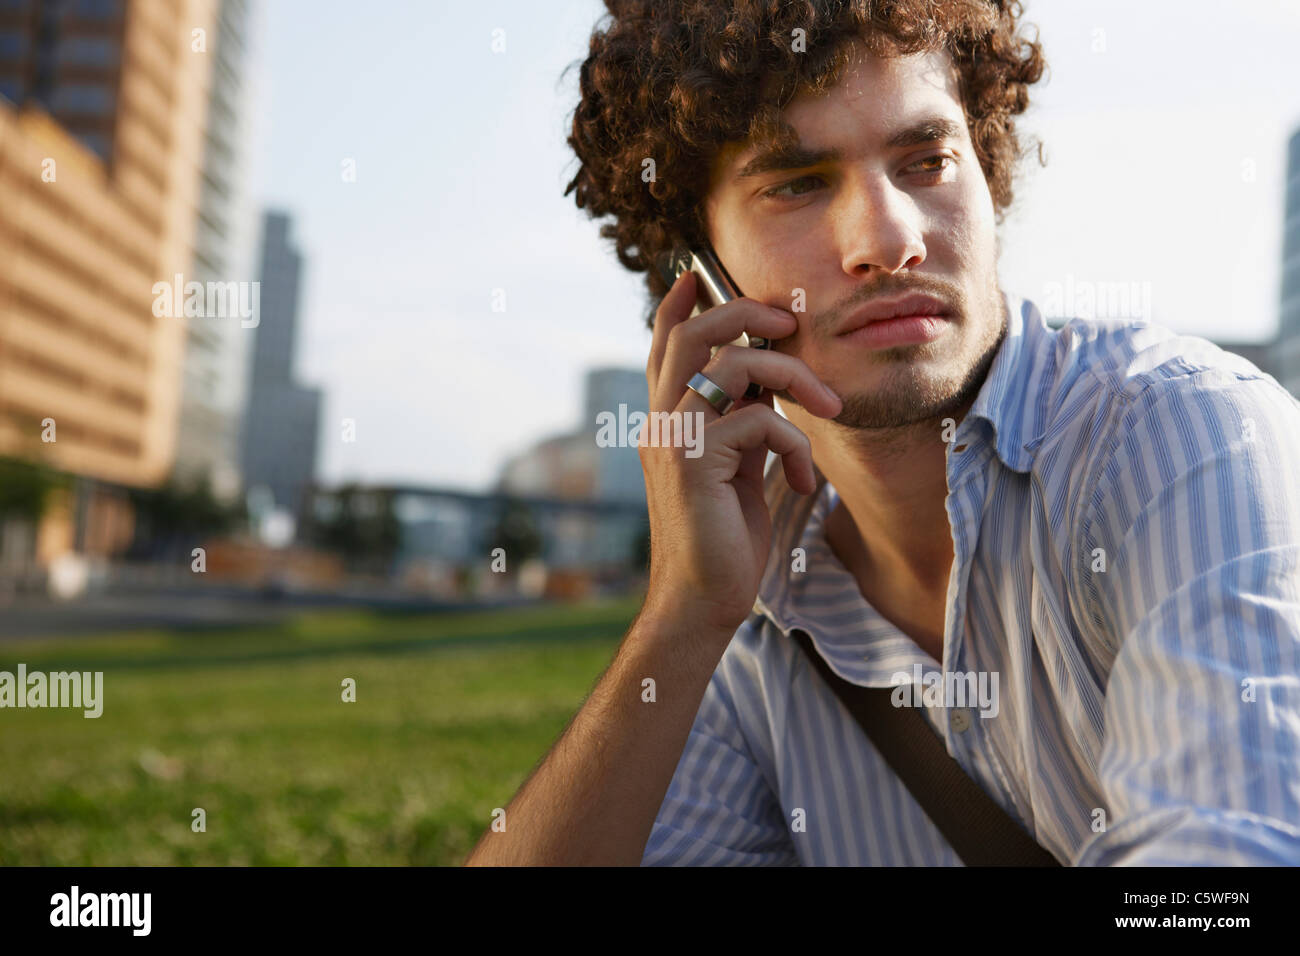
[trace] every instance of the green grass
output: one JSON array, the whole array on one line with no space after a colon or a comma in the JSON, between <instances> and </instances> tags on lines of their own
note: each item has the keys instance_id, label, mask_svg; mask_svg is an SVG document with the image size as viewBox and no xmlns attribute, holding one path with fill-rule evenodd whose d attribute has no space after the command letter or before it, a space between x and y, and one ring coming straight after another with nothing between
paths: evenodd
<instances>
[{"instance_id":1,"label":"green grass","mask_svg":"<svg viewBox=\"0 0 1300 956\"><path fill-rule=\"evenodd\" d=\"M636 613L639 599L596 604L428 617L352 613L310 614L276 626L181 634L159 632L0 644L0 670L103 670L103 715L94 720L72 709L0 709L0 865L457 865L489 825L493 808L504 807L583 701ZM344 677L356 679L356 703L340 700ZM191 810L206 810L206 832L191 831Z\"/></svg>"}]
</instances>

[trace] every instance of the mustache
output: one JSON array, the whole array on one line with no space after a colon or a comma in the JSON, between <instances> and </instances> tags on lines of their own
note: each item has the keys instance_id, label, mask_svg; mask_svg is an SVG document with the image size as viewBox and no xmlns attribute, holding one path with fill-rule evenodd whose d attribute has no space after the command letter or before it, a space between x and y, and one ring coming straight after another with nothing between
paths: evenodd
<instances>
[{"instance_id":1,"label":"mustache","mask_svg":"<svg viewBox=\"0 0 1300 956\"><path fill-rule=\"evenodd\" d=\"M956 316L964 314L964 298L960 290L939 279L915 275L904 278L888 277L874 284L858 287L838 302L813 317L811 324L813 331L821 335L833 335L850 313L868 303L884 299L891 299L910 294L927 295L941 302L946 310Z\"/></svg>"}]
</instances>

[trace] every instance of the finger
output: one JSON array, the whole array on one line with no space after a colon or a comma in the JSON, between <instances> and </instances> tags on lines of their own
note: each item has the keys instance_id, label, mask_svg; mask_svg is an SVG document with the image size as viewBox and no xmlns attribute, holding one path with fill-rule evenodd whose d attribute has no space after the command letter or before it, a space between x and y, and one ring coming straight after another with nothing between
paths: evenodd
<instances>
[{"instance_id":1,"label":"finger","mask_svg":"<svg viewBox=\"0 0 1300 956\"><path fill-rule=\"evenodd\" d=\"M698 344L713 348L735 341L742 333L761 336L774 340L788 337L797 331L798 324L793 314L784 309L749 298L742 297L709 309L682 326L674 338L681 338L688 347L694 347Z\"/></svg>"},{"instance_id":2,"label":"finger","mask_svg":"<svg viewBox=\"0 0 1300 956\"><path fill-rule=\"evenodd\" d=\"M780 456L787 481L794 490L802 494L809 494L816 489L809 439L793 424L766 405L755 403L738 410L707 426L704 435L704 448L707 452L720 444L739 452L763 446ZM737 472L743 458L737 455ZM735 471L727 479L735 478Z\"/></svg>"},{"instance_id":3,"label":"finger","mask_svg":"<svg viewBox=\"0 0 1300 956\"><path fill-rule=\"evenodd\" d=\"M753 449L748 449L743 454L735 483L738 487L745 486L762 489L765 467L768 456L768 450L765 446Z\"/></svg>"},{"instance_id":4,"label":"finger","mask_svg":"<svg viewBox=\"0 0 1300 956\"><path fill-rule=\"evenodd\" d=\"M710 309L685 322L678 323L668 334L665 350L658 372L656 396L665 408L672 408L680 398L686 382L710 361L714 349L734 341L744 333L774 339L789 337L797 330L797 321L792 314L750 299L741 298Z\"/></svg>"},{"instance_id":5,"label":"finger","mask_svg":"<svg viewBox=\"0 0 1300 956\"><path fill-rule=\"evenodd\" d=\"M684 386L681 390L681 397L675 409L688 414L703 413L705 422L710 422L720 417L724 414L701 394L688 386ZM709 378L723 390L731 401L731 406L726 406L729 412L738 406L744 391L743 385L739 390L725 387L706 370L702 373Z\"/></svg>"},{"instance_id":6,"label":"finger","mask_svg":"<svg viewBox=\"0 0 1300 956\"><path fill-rule=\"evenodd\" d=\"M752 381L766 388L765 396L775 392L788 391L809 413L828 418L838 414L842 409L842 400L821 381L802 360L784 353L727 344L719 349L703 370L703 374L734 399L739 399ZM692 390L685 389L681 408L693 411L711 409L707 401ZM661 376L661 381L666 392L677 384Z\"/></svg>"},{"instance_id":7,"label":"finger","mask_svg":"<svg viewBox=\"0 0 1300 956\"><path fill-rule=\"evenodd\" d=\"M696 278L693 272L686 272L679 277L664 297L656 311L652 335L652 341L647 363L647 377L652 411L655 407L654 402L657 391L657 383L671 330L689 317L697 300Z\"/></svg>"}]
</instances>

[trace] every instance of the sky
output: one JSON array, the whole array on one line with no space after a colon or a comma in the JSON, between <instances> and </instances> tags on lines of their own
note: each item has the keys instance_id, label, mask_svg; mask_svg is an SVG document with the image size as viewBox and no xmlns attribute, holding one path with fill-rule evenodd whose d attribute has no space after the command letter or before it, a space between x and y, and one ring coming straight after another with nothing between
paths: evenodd
<instances>
[{"instance_id":1,"label":"sky","mask_svg":"<svg viewBox=\"0 0 1300 956\"><path fill-rule=\"evenodd\" d=\"M252 156L253 195L264 206L290 211L305 264L299 324L298 377L325 390L318 472L327 483L353 480L486 490L507 457L580 424L583 375L592 366L644 369L649 344L642 277L622 269L598 227L563 194L577 163L564 141L577 97L577 68L604 5L586 0L476 0L375 0L366 4L261 0ZM1044 142L1048 166L1026 163L1014 206L1002 228L1002 288L1038 302L1084 283L1132 283L1149 297L1151 320L1184 333L1235 341L1269 340L1277 330L1286 141L1300 123L1300 0L1143 0L1028 0L1025 19L1039 28L1050 73L1034 88L1019 130ZM354 441L343 441L343 419L355 421Z\"/></svg>"}]
</instances>

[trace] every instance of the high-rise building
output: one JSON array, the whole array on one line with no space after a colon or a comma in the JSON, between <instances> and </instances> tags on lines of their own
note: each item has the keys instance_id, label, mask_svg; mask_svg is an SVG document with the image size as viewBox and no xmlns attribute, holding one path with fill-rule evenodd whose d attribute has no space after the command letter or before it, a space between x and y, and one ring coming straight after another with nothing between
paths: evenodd
<instances>
[{"instance_id":1,"label":"high-rise building","mask_svg":"<svg viewBox=\"0 0 1300 956\"><path fill-rule=\"evenodd\" d=\"M254 280L257 220L248 187L249 100L251 95L250 8L246 0L219 0L214 34L206 39L211 72L193 265L187 278L203 283ZM233 321L230 315L187 317L185 358L175 470L182 483L208 479L215 494L223 500L233 500L241 489L239 431L246 393L248 351L257 319Z\"/></svg>"},{"instance_id":2,"label":"high-rise building","mask_svg":"<svg viewBox=\"0 0 1300 956\"><path fill-rule=\"evenodd\" d=\"M171 471L175 457L185 336L184 320L156 312L155 284L190 271L194 258L213 61L202 40L217 33L218 0L1 0L0 5L0 454L39 458L75 479L72 494L49 514L40 534L42 558L71 549L93 553L113 549L130 518L121 486L157 486Z\"/></svg>"},{"instance_id":3,"label":"high-rise building","mask_svg":"<svg viewBox=\"0 0 1300 956\"><path fill-rule=\"evenodd\" d=\"M587 372L585 386L585 416L580 433L594 438L599 428L599 416L606 415L620 421L620 406L624 407L629 415L634 412L646 413L649 407L647 378L644 370L619 368L598 368ZM643 470L638 449L633 445L620 443L600 448L597 458L596 496L601 499L644 503L646 499Z\"/></svg>"},{"instance_id":4,"label":"high-rise building","mask_svg":"<svg viewBox=\"0 0 1300 956\"><path fill-rule=\"evenodd\" d=\"M293 374L296 345L302 258L289 237L290 219L284 212L268 212L264 217L261 253L261 314L254 340L250 389L244 421L242 465L247 489L265 488L273 495L275 506L298 516L307 490L315 476L321 391L296 385Z\"/></svg>"},{"instance_id":5,"label":"high-rise building","mask_svg":"<svg viewBox=\"0 0 1300 956\"><path fill-rule=\"evenodd\" d=\"M1281 283L1280 320L1278 343L1279 380L1296 396L1300 398L1300 129L1296 129L1289 141L1286 181Z\"/></svg>"},{"instance_id":6,"label":"high-rise building","mask_svg":"<svg viewBox=\"0 0 1300 956\"><path fill-rule=\"evenodd\" d=\"M495 487L499 493L645 505L644 474L629 418L635 414L645 415L648 409L647 379L644 370L617 368L597 368L586 372L583 419L576 429L541 441L504 462Z\"/></svg>"}]
</instances>

